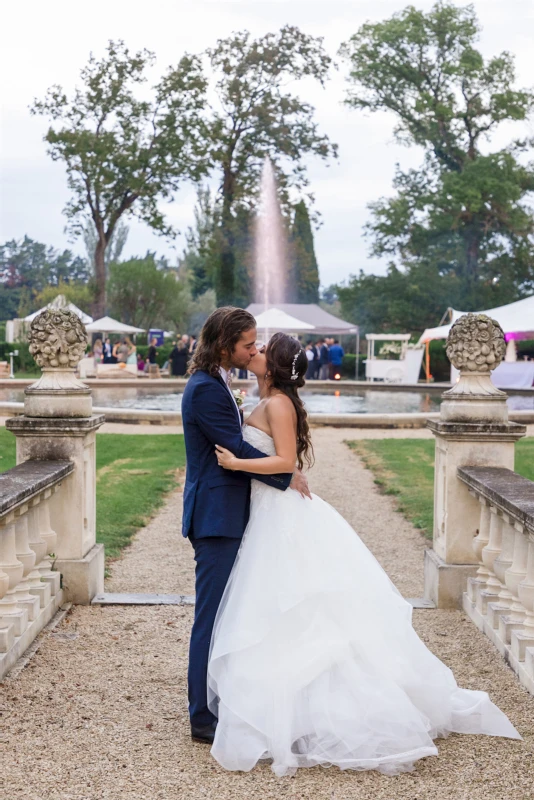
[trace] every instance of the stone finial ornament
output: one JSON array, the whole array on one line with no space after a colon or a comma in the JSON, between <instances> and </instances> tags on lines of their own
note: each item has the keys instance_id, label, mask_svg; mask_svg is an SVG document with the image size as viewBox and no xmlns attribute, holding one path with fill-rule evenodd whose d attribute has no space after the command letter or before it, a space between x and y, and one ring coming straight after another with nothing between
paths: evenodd
<instances>
[{"instance_id":1,"label":"stone finial ornament","mask_svg":"<svg viewBox=\"0 0 534 800\"><path fill-rule=\"evenodd\" d=\"M85 352L87 345L87 334L84 325L74 312L64 309L47 308L32 321L28 338L30 343L29 350L38 365L43 371L40 379L25 390L25 417L60 417L64 418L83 417L90 417L92 413L91 390L75 376L75 369Z\"/></svg>"},{"instance_id":2,"label":"stone finial ornament","mask_svg":"<svg viewBox=\"0 0 534 800\"><path fill-rule=\"evenodd\" d=\"M74 369L83 356L87 345L87 333L80 319L74 312L67 310L53 310L47 309L40 314L32 321L28 338L30 343L29 350L37 364L43 369Z\"/></svg>"},{"instance_id":3,"label":"stone finial ornament","mask_svg":"<svg viewBox=\"0 0 534 800\"><path fill-rule=\"evenodd\" d=\"M452 364L461 372L454 386L442 395L442 402L440 411L441 421L481 424L502 424L508 421L508 411L506 403L506 393L500 390L492 383L491 373L501 362L505 354L506 347L503 331L499 323L484 314L468 313L459 318L451 328L447 341L446 353Z\"/></svg>"},{"instance_id":4,"label":"stone finial ornament","mask_svg":"<svg viewBox=\"0 0 534 800\"><path fill-rule=\"evenodd\" d=\"M506 347L503 330L498 322L483 314L468 313L464 315L452 325L447 341L446 353L453 366L462 372L481 373L488 373L497 367L504 357L506 351Z\"/></svg>"}]
</instances>

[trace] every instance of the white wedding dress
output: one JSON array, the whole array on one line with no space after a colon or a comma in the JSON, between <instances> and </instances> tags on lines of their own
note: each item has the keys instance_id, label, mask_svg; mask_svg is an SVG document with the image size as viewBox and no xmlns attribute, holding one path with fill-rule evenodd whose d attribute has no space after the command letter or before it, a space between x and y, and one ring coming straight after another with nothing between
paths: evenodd
<instances>
[{"instance_id":1,"label":"white wedding dress","mask_svg":"<svg viewBox=\"0 0 534 800\"><path fill-rule=\"evenodd\" d=\"M212 638L208 677L209 706L219 719L211 754L225 769L250 771L260 759L272 759L272 770L279 776L294 773L298 767L337 765L340 769L375 770L391 775L411 770L418 759L439 753L432 739L453 732L521 738L507 717L490 700L486 692L459 689L452 673L421 641L411 625L412 609L352 528L333 508L314 494L312 502L292 490L279 491L253 479L250 519L231 575L219 608ZM273 439L255 427L245 426L244 439L267 454L275 454Z\"/></svg>"}]
</instances>

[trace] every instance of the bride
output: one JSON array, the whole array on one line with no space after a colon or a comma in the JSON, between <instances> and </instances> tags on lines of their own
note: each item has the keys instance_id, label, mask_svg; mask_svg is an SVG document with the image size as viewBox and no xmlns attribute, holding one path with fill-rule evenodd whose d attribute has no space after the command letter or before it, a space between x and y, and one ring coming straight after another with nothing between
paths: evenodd
<instances>
[{"instance_id":1,"label":"bride","mask_svg":"<svg viewBox=\"0 0 534 800\"><path fill-rule=\"evenodd\" d=\"M253 479L249 523L217 614L212 638L208 674L209 709L219 718L211 753L225 769L250 771L260 759L272 759L272 770L279 776L291 774L299 767L338 765L340 769L376 770L389 775L411 770L416 760L439 753L432 739L454 732L521 738L507 717L490 700L485 692L458 688L452 672L422 643L411 625L412 609L348 523L330 506L314 494L312 501L293 491L281 492ZM262 459L240 460L223 447L217 447L218 463L226 469L265 474L288 472L313 460L306 412L298 393L309 363L297 340L284 334L275 334L264 349L253 358L249 368L257 375L261 398L245 426L243 438L269 456Z\"/></svg>"}]
</instances>

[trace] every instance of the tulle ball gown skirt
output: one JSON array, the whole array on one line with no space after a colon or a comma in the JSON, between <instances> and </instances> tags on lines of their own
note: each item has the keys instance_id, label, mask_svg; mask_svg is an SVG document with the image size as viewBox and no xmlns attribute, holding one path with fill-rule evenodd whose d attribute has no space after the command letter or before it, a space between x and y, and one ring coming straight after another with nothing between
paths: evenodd
<instances>
[{"instance_id":1,"label":"tulle ball gown skirt","mask_svg":"<svg viewBox=\"0 0 534 800\"><path fill-rule=\"evenodd\" d=\"M423 644L412 627L412 609L350 526L333 508L316 496L310 502L291 490L282 492L253 481L250 521L219 609L212 639L208 678L209 706L219 719L211 753L225 769L248 771L261 759L272 759L272 769L278 776L293 774L298 767L329 766L355 770L375 769L390 775L412 770L416 760L439 753L433 740L452 732L521 738L507 717L492 703L485 692L458 688L452 672ZM249 441L266 452L265 433L247 428Z\"/></svg>"}]
</instances>

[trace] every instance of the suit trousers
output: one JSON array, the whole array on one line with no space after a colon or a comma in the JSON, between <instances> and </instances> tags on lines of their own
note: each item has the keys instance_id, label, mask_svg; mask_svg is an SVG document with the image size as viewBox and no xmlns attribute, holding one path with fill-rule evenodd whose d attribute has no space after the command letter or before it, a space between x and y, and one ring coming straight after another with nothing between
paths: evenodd
<instances>
[{"instance_id":1,"label":"suit trousers","mask_svg":"<svg viewBox=\"0 0 534 800\"><path fill-rule=\"evenodd\" d=\"M195 590L196 594L194 622L191 634L189 658L188 685L189 712L192 726L204 726L210 724L216 719L207 706L207 671L211 638L216 614L241 543L241 538L220 537L190 538L193 547L196 565L195 574Z\"/></svg>"}]
</instances>

